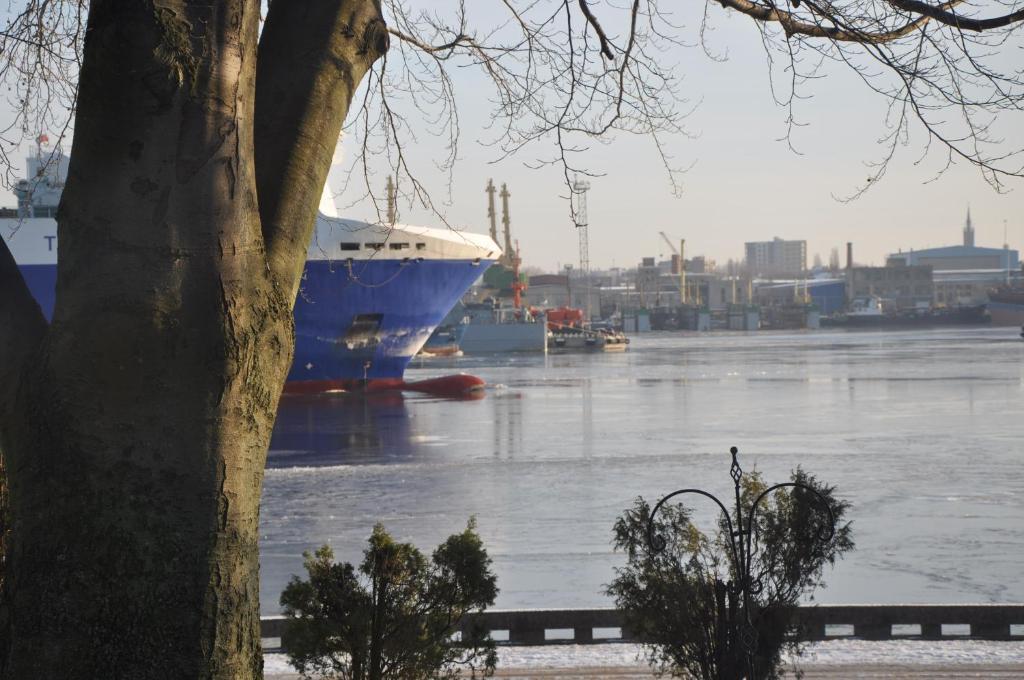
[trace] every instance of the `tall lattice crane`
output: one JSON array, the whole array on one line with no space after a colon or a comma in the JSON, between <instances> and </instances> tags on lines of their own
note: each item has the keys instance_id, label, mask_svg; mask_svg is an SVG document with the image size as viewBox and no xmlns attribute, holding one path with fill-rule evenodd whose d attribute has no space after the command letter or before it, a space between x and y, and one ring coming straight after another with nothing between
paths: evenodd
<instances>
[{"instance_id":1,"label":"tall lattice crane","mask_svg":"<svg viewBox=\"0 0 1024 680\"><path fill-rule=\"evenodd\" d=\"M672 253L678 256L679 253L675 246L671 241L664 231L658 231L661 237L669 247Z\"/></svg>"},{"instance_id":2,"label":"tall lattice crane","mask_svg":"<svg viewBox=\"0 0 1024 680\"><path fill-rule=\"evenodd\" d=\"M575 217L575 225L578 231L579 239L579 261L580 275L584 282L585 288L585 310L587 322L591 317L591 298L588 221L587 208L587 193L591 187L589 182L576 177L572 185L572 198L574 202L573 210Z\"/></svg>"}]
</instances>

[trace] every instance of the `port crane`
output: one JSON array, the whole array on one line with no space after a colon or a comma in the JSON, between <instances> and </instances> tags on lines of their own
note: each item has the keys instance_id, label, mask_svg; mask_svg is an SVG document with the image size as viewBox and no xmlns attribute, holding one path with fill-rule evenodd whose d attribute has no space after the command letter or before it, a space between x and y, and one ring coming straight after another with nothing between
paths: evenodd
<instances>
[{"instance_id":1,"label":"port crane","mask_svg":"<svg viewBox=\"0 0 1024 680\"><path fill-rule=\"evenodd\" d=\"M587 322L591 319L592 312L591 307L591 290L589 252L589 231L587 209L587 193L590 188L590 183L576 177L571 187L572 191L571 197L575 203L573 211L579 238L579 263L580 275L586 287L585 292L585 312Z\"/></svg>"},{"instance_id":2,"label":"port crane","mask_svg":"<svg viewBox=\"0 0 1024 680\"><path fill-rule=\"evenodd\" d=\"M675 246L665 233L664 231L659 231L660 236L679 259L679 279L678 286L682 304L689 304L685 274L685 262L684 258L685 246L685 239L680 240L680 248L677 250Z\"/></svg>"}]
</instances>

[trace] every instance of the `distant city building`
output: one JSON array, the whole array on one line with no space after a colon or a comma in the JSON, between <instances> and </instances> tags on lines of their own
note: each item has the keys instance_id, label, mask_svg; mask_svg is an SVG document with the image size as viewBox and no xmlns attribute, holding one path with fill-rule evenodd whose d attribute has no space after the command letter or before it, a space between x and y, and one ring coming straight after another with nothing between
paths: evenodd
<instances>
[{"instance_id":1,"label":"distant city building","mask_svg":"<svg viewBox=\"0 0 1024 680\"><path fill-rule=\"evenodd\" d=\"M755 292L755 302L763 306L778 306L802 302L808 298L812 304L816 305L821 315L831 315L846 308L846 281L841 278L820 278L768 283L764 283L758 286Z\"/></svg>"},{"instance_id":2,"label":"distant city building","mask_svg":"<svg viewBox=\"0 0 1024 680\"><path fill-rule=\"evenodd\" d=\"M686 261L686 271L695 274L710 273L714 271L716 267L715 261L704 256L697 256Z\"/></svg>"},{"instance_id":3,"label":"distant city building","mask_svg":"<svg viewBox=\"0 0 1024 680\"><path fill-rule=\"evenodd\" d=\"M1020 285L1022 281L1021 270L1006 271L985 270L954 270L935 272L934 276L935 298L937 303L944 306L973 305L987 303L989 298L989 292L1003 284Z\"/></svg>"},{"instance_id":4,"label":"distant city building","mask_svg":"<svg viewBox=\"0 0 1024 680\"><path fill-rule=\"evenodd\" d=\"M906 265L893 262L891 266L881 267L852 267L847 274L847 294L849 299L869 297L878 297L901 309L932 306L935 295L932 265Z\"/></svg>"},{"instance_id":5,"label":"distant city building","mask_svg":"<svg viewBox=\"0 0 1024 680\"><path fill-rule=\"evenodd\" d=\"M777 237L770 241L745 243L746 265L749 274L756 276L782 276L803 274L807 269L807 250L806 241L802 240L797 241L784 240Z\"/></svg>"},{"instance_id":6,"label":"distant city building","mask_svg":"<svg viewBox=\"0 0 1024 680\"><path fill-rule=\"evenodd\" d=\"M1014 271L1020 268L1019 251L1007 248L989 248L975 246L975 233L969 209L963 230L963 245L957 245L895 253L888 256L887 263L894 264L898 262L907 265L931 266L936 272L968 270L991 270L995 279L999 278L999 272Z\"/></svg>"}]
</instances>

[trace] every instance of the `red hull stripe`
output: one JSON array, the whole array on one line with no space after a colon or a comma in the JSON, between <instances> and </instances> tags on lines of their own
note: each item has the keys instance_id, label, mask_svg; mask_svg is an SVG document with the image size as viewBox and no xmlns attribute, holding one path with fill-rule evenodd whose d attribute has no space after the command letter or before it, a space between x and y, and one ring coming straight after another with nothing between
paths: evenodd
<instances>
[{"instance_id":1,"label":"red hull stripe","mask_svg":"<svg viewBox=\"0 0 1024 680\"><path fill-rule=\"evenodd\" d=\"M485 381L475 376L459 374L418 381L409 382L396 378L387 378L371 379L366 381L351 379L304 381L293 381L285 384L284 394L311 394L337 391L366 393L392 391L411 391L440 396L463 396L469 393L479 392L485 387Z\"/></svg>"}]
</instances>

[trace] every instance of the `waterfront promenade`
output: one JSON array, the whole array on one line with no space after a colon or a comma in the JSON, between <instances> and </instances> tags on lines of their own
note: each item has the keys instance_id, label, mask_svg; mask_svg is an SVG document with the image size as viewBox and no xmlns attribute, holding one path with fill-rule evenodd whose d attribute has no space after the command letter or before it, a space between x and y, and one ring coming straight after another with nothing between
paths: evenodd
<instances>
[{"instance_id":1,"label":"waterfront promenade","mask_svg":"<svg viewBox=\"0 0 1024 680\"><path fill-rule=\"evenodd\" d=\"M819 666L809 665L801 667L804 680L830 680L849 679L880 680L884 679L897 680L957 680L965 678L983 678L995 680L1016 679L1024 678L1024 664L1001 665L997 664L979 664L942 666L926 665L885 665L857 664L837 666ZM619 680L649 680L658 676L643 668L596 668L557 669L528 669L497 671L494 677L506 680L584 680L590 678L605 678ZM795 674L787 673L785 678L797 678Z\"/></svg>"},{"instance_id":2,"label":"waterfront promenade","mask_svg":"<svg viewBox=\"0 0 1024 680\"><path fill-rule=\"evenodd\" d=\"M943 680L982 678L1001 680L1012 678L1024 679L1024 641L946 640L939 641L907 640L873 641L846 639L807 644L797 663L807 680L828 680L851 679L878 680L889 678L896 680L926 679ZM515 647L499 646L498 668L494 677L506 680L574 680L586 678L606 678L620 680L649 680L656 677L638 656L643 648L629 643L589 645L558 645ZM265 657L267 680L297 680L299 676L288 666L286 656L280 653L268 653ZM784 677L797 678L792 670Z\"/></svg>"},{"instance_id":3,"label":"waterfront promenade","mask_svg":"<svg viewBox=\"0 0 1024 680\"><path fill-rule=\"evenodd\" d=\"M982 678L996 680L1024 679L1024 664L959 664L955 665L907 664L888 665L866 664L846 665L802 665L804 680L838 680L842 679L871 680L953 680ZM656 676L644 667L625 668L621 667L580 667L582 668L559 669L550 668L497 670L494 677L504 680L585 680L591 678L621 680L650 680ZM271 672L266 674L266 680L299 680L300 676L292 673L278 673ZM796 678L796 674L788 673L785 677Z\"/></svg>"}]
</instances>

